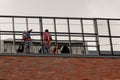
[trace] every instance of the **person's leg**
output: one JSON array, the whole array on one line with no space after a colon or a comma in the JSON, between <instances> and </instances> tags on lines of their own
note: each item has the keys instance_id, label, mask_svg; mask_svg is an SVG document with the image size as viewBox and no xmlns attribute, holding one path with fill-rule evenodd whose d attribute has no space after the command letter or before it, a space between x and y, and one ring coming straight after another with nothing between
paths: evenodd
<instances>
[{"instance_id":1,"label":"person's leg","mask_svg":"<svg viewBox=\"0 0 120 80\"><path fill-rule=\"evenodd\" d=\"M48 44L46 48L47 50L47 54L50 54L50 46Z\"/></svg>"},{"instance_id":2,"label":"person's leg","mask_svg":"<svg viewBox=\"0 0 120 80\"><path fill-rule=\"evenodd\" d=\"M27 45L27 53L30 54L30 45Z\"/></svg>"},{"instance_id":3,"label":"person's leg","mask_svg":"<svg viewBox=\"0 0 120 80\"><path fill-rule=\"evenodd\" d=\"M46 46L44 49L44 54L48 54L48 50Z\"/></svg>"},{"instance_id":4,"label":"person's leg","mask_svg":"<svg viewBox=\"0 0 120 80\"><path fill-rule=\"evenodd\" d=\"M30 54L30 42L28 40L26 43L26 53Z\"/></svg>"},{"instance_id":5,"label":"person's leg","mask_svg":"<svg viewBox=\"0 0 120 80\"><path fill-rule=\"evenodd\" d=\"M24 49L23 53L26 53L27 51L27 46L25 41L24 45Z\"/></svg>"},{"instance_id":6,"label":"person's leg","mask_svg":"<svg viewBox=\"0 0 120 80\"><path fill-rule=\"evenodd\" d=\"M43 44L43 54L47 54L47 46L45 42Z\"/></svg>"},{"instance_id":7,"label":"person's leg","mask_svg":"<svg viewBox=\"0 0 120 80\"><path fill-rule=\"evenodd\" d=\"M33 44L34 43L30 42L30 46L29 50L30 48L30 53L33 53Z\"/></svg>"}]
</instances>

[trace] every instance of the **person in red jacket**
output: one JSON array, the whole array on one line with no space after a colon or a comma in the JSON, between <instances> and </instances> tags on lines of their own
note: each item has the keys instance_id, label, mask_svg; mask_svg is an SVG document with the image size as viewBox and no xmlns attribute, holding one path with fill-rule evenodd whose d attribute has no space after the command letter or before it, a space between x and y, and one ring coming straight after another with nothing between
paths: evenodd
<instances>
[{"instance_id":1,"label":"person in red jacket","mask_svg":"<svg viewBox=\"0 0 120 80\"><path fill-rule=\"evenodd\" d=\"M27 31L25 31L24 30L23 35L24 45L24 49L23 53L32 53L32 42L30 34L32 31L32 29L31 29Z\"/></svg>"},{"instance_id":2,"label":"person in red jacket","mask_svg":"<svg viewBox=\"0 0 120 80\"><path fill-rule=\"evenodd\" d=\"M48 29L46 29L45 32L44 31L42 35L43 37L44 50L43 50L45 54L50 54L50 49L52 37L51 34L50 34Z\"/></svg>"}]
</instances>

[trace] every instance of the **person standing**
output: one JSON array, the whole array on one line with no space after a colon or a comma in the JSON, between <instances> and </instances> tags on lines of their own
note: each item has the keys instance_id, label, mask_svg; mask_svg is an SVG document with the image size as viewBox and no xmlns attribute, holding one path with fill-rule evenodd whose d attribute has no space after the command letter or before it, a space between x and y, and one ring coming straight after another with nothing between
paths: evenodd
<instances>
[{"instance_id":1,"label":"person standing","mask_svg":"<svg viewBox=\"0 0 120 80\"><path fill-rule=\"evenodd\" d=\"M50 34L48 29L45 29L45 33L44 31L42 35L43 39L43 52L46 54L50 54L50 49L52 37L51 34Z\"/></svg>"},{"instance_id":2,"label":"person standing","mask_svg":"<svg viewBox=\"0 0 120 80\"><path fill-rule=\"evenodd\" d=\"M32 46L33 45L32 42L30 32L31 34L32 30L31 28L30 30L26 31L23 32L23 36L24 44L24 49L23 53L32 53L32 49L33 51Z\"/></svg>"}]
</instances>

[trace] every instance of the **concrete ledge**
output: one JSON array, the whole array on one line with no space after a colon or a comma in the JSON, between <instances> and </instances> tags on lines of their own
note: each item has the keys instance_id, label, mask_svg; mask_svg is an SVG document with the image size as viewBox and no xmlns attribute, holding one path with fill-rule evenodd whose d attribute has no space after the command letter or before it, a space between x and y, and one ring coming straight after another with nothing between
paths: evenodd
<instances>
[{"instance_id":1,"label":"concrete ledge","mask_svg":"<svg viewBox=\"0 0 120 80\"><path fill-rule=\"evenodd\" d=\"M52 54L48 55L35 53L31 54L15 53L1 53L0 56L26 56L30 57L28 56L33 57L60 57L73 58L120 58L120 55L89 55L75 54L55 54L57 55Z\"/></svg>"}]
</instances>

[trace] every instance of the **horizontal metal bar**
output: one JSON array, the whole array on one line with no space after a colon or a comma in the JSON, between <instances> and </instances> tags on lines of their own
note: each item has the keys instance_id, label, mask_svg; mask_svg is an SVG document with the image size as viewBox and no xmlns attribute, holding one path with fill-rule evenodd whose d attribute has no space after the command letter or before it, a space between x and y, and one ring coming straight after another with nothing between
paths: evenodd
<instances>
[{"instance_id":1,"label":"horizontal metal bar","mask_svg":"<svg viewBox=\"0 0 120 80\"><path fill-rule=\"evenodd\" d=\"M103 35L99 35L99 37L105 37L110 38L108 37L116 38L120 38L120 36L109 36Z\"/></svg>"},{"instance_id":2,"label":"horizontal metal bar","mask_svg":"<svg viewBox=\"0 0 120 80\"><path fill-rule=\"evenodd\" d=\"M23 16L9 15L0 15L0 17L9 18L40 18L53 19L72 19L81 20L79 19L86 20L120 20L119 18L91 18L77 17L54 17L40 16Z\"/></svg>"},{"instance_id":3,"label":"horizontal metal bar","mask_svg":"<svg viewBox=\"0 0 120 80\"><path fill-rule=\"evenodd\" d=\"M86 40L83 42L96 42L98 41L90 40Z\"/></svg>"}]
</instances>

